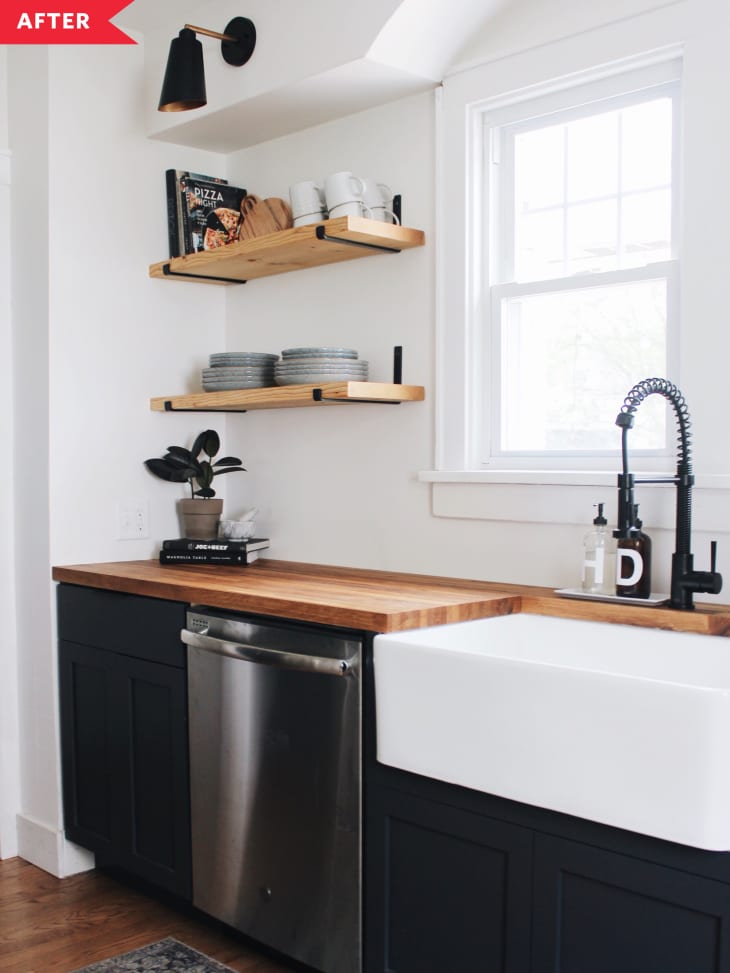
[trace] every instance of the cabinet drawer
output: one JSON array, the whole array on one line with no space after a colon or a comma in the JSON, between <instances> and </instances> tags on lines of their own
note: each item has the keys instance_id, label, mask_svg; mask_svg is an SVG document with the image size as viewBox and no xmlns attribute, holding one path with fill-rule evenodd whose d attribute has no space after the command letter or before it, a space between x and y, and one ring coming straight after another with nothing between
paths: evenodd
<instances>
[{"instance_id":1,"label":"cabinet drawer","mask_svg":"<svg viewBox=\"0 0 730 973\"><path fill-rule=\"evenodd\" d=\"M185 648L180 641L179 632L184 627L186 603L177 602L66 584L58 585L58 635L62 640L97 647L129 656L180 667L185 666Z\"/></svg>"}]
</instances>

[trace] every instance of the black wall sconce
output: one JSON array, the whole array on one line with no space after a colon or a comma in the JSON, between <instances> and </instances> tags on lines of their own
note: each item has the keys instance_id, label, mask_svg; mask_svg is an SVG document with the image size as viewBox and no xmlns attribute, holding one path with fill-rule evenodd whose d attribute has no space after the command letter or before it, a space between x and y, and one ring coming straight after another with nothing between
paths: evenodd
<instances>
[{"instance_id":1,"label":"black wall sconce","mask_svg":"<svg viewBox=\"0 0 730 973\"><path fill-rule=\"evenodd\" d=\"M196 33L221 40L221 54L227 63L234 66L241 66L249 60L255 48L256 32L253 22L246 17L235 17L227 25L223 34L192 25L186 24L177 37L171 43L158 109L160 111L184 111L202 107L207 103L202 46L201 42L197 40Z\"/></svg>"}]
</instances>

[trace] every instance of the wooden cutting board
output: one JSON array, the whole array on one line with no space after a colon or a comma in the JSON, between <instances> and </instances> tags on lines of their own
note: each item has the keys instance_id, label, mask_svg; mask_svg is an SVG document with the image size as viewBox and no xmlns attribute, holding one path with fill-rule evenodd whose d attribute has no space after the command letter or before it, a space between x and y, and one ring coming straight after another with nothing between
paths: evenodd
<instances>
[{"instance_id":1,"label":"wooden cutting board","mask_svg":"<svg viewBox=\"0 0 730 973\"><path fill-rule=\"evenodd\" d=\"M241 203L241 212L242 216L239 233L239 239L245 240L286 229L293 225L292 213L288 204L282 199L274 197L262 200L254 195L247 195Z\"/></svg>"}]
</instances>

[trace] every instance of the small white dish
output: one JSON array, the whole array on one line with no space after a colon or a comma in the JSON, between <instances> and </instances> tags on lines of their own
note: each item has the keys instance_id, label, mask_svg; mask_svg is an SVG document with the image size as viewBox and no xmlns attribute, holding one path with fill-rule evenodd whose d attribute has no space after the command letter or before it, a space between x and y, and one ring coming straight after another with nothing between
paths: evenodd
<instances>
[{"instance_id":1,"label":"small white dish","mask_svg":"<svg viewBox=\"0 0 730 973\"><path fill-rule=\"evenodd\" d=\"M224 539L237 540L249 539L255 535L255 520L221 520L219 526L219 537Z\"/></svg>"}]
</instances>

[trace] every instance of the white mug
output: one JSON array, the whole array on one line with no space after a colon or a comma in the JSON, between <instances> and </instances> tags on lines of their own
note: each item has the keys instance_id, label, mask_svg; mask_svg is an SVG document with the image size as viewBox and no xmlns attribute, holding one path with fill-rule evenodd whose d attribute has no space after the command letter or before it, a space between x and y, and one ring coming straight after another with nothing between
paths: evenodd
<instances>
[{"instance_id":1,"label":"white mug","mask_svg":"<svg viewBox=\"0 0 730 973\"><path fill-rule=\"evenodd\" d=\"M371 209L361 200L355 200L343 203L329 210L329 217L332 219L345 216L360 216L371 219L373 218Z\"/></svg>"},{"instance_id":2,"label":"white mug","mask_svg":"<svg viewBox=\"0 0 730 973\"><path fill-rule=\"evenodd\" d=\"M392 208L393 193L387 185L377 182L375 179L369 178L362 179L364 187L363 198L366 204L372 209L387 206Z\"/></svg>"},{"instance_id":3,"label":"white mug","mask_svg":"<svg viewBox=\"0 0 730 973\"><path fill-rule=\"evenodd\" d=\"M289 191L293 218L296 219L305 215L316 216L311 222L315 222L324 218L326 214L323 190L312 181L303 181L290 186Z\"/></svg>"},{"instance_id":4,"label":"white mug","mask_svg":"<svg viewBox=\"0 0 730 973\"><path fill-rule=\"evenodd\" d=\"M371 178L363 178L364 188L364 201L371 211L373 219L385 222L395 223L399 222L393 211L393 191L386 185L378 182Z\"/></svg>"},{"instance_id":5,"label":"white mug","mask_svg":"<svg viewBox=\"0 0 730 973\"><path fill-rule=\"evenodd\" d=\"M399 224L400 221L396 214L390 209L384 206L380 206L371 208L372 219L384 222Z\"/></svg>"},{"instance_id":6,"label":"white mug","mask_svg":"<svg viewBox=\"0 0 730 973\"><path fill-rule=\"evenodd\" d=\"M300 216L294 217L293 222L293 226L296 227L318 223L322 222L326 217L326 213L322 211L318 211L320 212L303 214Z\"/></svg>"},{"instance_id":7,"label":"white mug","mask_svg":"<svg viewBox=\"0 0 730 973\"><path fill-rule=\"evenodd\" d=\"M365 187L362 180L349 171L344 171L331 174L325 179L325 198L327 207L330 211L338 206L355 201L363 201Z\"/></svg>"}]
</instances>

